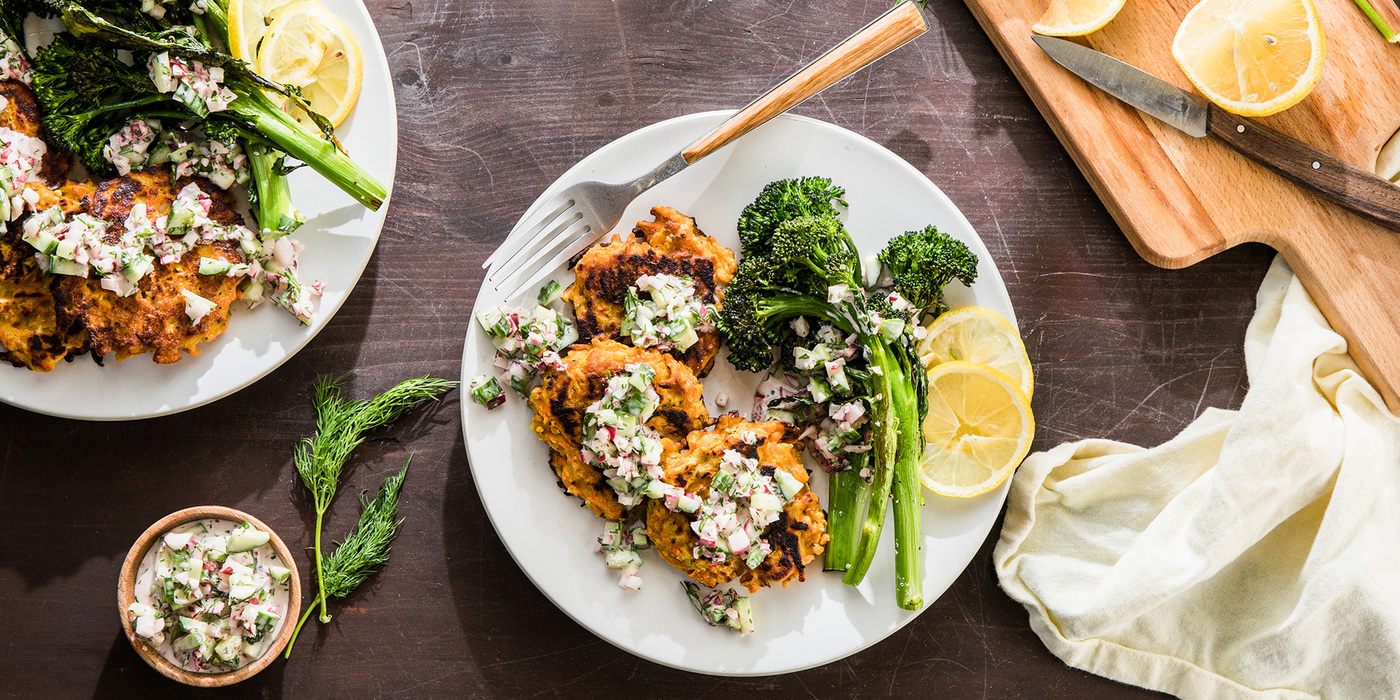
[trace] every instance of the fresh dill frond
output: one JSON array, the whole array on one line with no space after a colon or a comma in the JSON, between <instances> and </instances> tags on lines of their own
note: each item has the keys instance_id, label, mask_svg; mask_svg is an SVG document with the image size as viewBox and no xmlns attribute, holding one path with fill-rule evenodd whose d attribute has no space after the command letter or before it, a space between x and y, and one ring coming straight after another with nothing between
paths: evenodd
<instances>
[{"instance_id":1,"label":"fresh dill frond","mask_svg":"<svg viewBox=\"0 0 1400 700\"><path fill-rule=\"evenodd\" d=\"M299 621L283 655L288 658L302 627L316 609L318 603L323 603L328 597L345 598L370 577L377 569L388 561L391 544L403 519L396 519L399 495L409 466L412 460L411 456L402 470L384 481L375 498L369 499L362 493L362 511L358 523L325 561L323 586Z\"/></svg>"},{"instance_id":2,"label":"fresh dill frond","mask_svg":"<svg viewBox=\"0 0 1400 700\"><path fill-rule=\"evenodd\" d=\"M324 516L335 497L345 465L354 449L364 442L369 431L392 422L412 408L438 397L457 386L459 382L426 376L403 381L382 394L367 400L349 400L340 391L347 375L320 377L315 384L314 403L317 413L316 434L302 441L294 456L294 465L304 484L311 492L316 513L313 547L318 593L311 606L319 606L321 623L332 620L326 604L330 596L342 597L387 559L388 545L397 526L392 520L402 482L402 474L390 493L382 489L378 498L365 504L366 517L375 516L365 521L343 541L335 554L345 553L339 562L328 562L323 557L321 544ZM376 541L386 532L380 518L386 511L391 525L382 544ZM338 588L327 588L332 573L341 577L333 581ZM354 567L376 557L383 557L363 568ZM344 576L361 571L357 578ZM329 570L332 563L338 567L333 571ZM362 554L374 555L367 560ZM346 581L354 581L347 588Z\"/></svg>"},{"instance_id":3,"label":"fresh dill frond","mask_svg":"<svg viewBox=\"0 0 1400 700\"><path fill-rule=\"evenodd\" d=\"M362 495L363 508L359 522L325 562L325 595L338 598L346 597L388 560L391 544L403 519L396 519L399 495L409 464L405 465L400 472L387 478L380 488L376 497L371 500Z\"/></svg>"},{"instance_id":4,"label":"fresh dill frond","mask_svg":"<svg viewBox=\"0 0 1400 700\"><path fill-rule=\"evenodd\" d=\"M312 493L318 512L324 512L334 498L343 468L351 452L364 441L367 432L392 422L409 409L439 396L457 386L458 382L426 376L404 381L377 397L367 400L347 400L340 391L346 376L321 378L317 380L314 401L318 416L316 435L303 440L294 458L294 464L304 483Z\"/></svg>"}]
</instances>

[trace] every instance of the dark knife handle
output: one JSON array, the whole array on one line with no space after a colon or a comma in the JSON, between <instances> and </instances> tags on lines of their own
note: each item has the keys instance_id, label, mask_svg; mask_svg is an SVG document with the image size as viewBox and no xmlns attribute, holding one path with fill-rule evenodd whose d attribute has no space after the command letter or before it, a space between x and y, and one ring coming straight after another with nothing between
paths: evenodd
<instances>
[{"instance_id":1,"label":"dark knife handle","mask_svg":"<svg viewBox=\"0 0 1400 700\"><path fill-rule=\"evenodd\" d=\"M1283 176L1320 194L1342 206L1394 230L1400 230L1400 186L1326 153L1303 142L1261 125L1255 121L1229 113L1217 107L1210 107L1207 131L1239 152Z\"/></svg>"}]
</instances>

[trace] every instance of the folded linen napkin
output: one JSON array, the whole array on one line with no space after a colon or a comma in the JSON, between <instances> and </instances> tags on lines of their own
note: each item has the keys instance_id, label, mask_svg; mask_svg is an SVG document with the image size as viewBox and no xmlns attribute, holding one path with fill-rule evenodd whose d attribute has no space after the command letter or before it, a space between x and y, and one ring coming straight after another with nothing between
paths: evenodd
<instances>
[{"instance_id":1,"label":"folded linen napkin","mask_svg":"<svg viewBox=\"0 0 1400 700\"><path fill-rule=\"evenodd\" d=\"M1209 409L1174 439L1151 450L1107 440L1084 440L1030 456L1015 475L994 562L1003 589L1028 609L1032 627L1050 650L1069 665L1120 681L1191 698L1400 698L1400 423L1347 354L1345 340L1330 327L1283 259L1278 257L1263 282L1245 348L1250 389L1239 411Z\"/></svg>"}]
</instances>

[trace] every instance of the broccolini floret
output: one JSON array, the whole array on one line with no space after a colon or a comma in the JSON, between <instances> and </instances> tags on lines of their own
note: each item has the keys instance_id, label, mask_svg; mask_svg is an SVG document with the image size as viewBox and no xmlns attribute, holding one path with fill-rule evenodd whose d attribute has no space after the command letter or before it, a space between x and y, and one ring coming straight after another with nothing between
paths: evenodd
<instances>
[{"instance_id":1,"label":"broccolini floret","mask_svg":"<svg viewBox=\"0 0 1400 700\"><path fill-rule=\"evenodd\" d=\"M777 181L767 185L753 202L742 211L737 227L741 244L741 251L745 257L765 253L771 237L779 225L785 221L802 216L839 215L836 204L845 205L843 188L833 185L829 178L819 177L804 177Z\"/></svg>"},{"instance_id":2,"label":"broccolini floret","mask_svg":"<svg viewBox=\"0 0 1400 700\"><path fill-rule=\"evenodd\" d=\"M922 230L907 232L893 239L879 255L878 260L891 272L894 289L918 308L936 314L945 310L943 288L955 278L967 286L976 280L978 260L965 244L931 225Z\"/></svg>"}]
</instances>

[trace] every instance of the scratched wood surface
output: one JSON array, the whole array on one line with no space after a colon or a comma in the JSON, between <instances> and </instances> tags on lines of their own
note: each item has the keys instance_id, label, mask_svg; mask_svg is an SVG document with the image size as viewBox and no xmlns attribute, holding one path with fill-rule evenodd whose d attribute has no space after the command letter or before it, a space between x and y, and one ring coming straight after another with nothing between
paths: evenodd
<instances>
[{"instance_id":1,"label":"scratched wood surface","mask_svg":"<svg viewBox=\"0 0 1400 700\"><path fill-rule=\"evenodd\" d=\"M835 3L818 0L519 0L509 3L370 0L394 72L402 142L396 192L379 250L346 306L320 337L279 371L236 396L182 415L128 424L89 424L50 419L0 405L0 697L184 697L187 692L144 666L119 632L111 592L125 550L149 523L181 507L212 502L244 509L267 521L297 550L308 544L308 508L290 462L294 442L313 428L308 389L317 372L358 371L352 390L362 395L423 372L455 377L484 258L535 195L581 156L638 127L687 112L739 106L884 10L884 1ZM1172 436L1208 406L1236 407L1247 390L1241 345L1257 287L1273 253L1252 243L1176 272L1153 268L1134 252L960 0L932 0L932 32L797 111L845 126L890 147L937 182L977 227L1010 288L1037 373L1037 449L1090 436L1153 444ZM1071 669L1047 653L1027 625L1026 613L997 588L987 545L952 588L911 625L874 648L823 668L774 678L718 679L663 668L621 652L579 627L539 594L515 566L486 519L473 486L465 456L454 398L435 413L421 414L361 447L326 532L338 538L356 518L352 497L415 455L402 500L406 519L389 567L348 600L332 605L336 620L303 636L293 656L242 685L205 694L210 697L601 697L858 696L1123 698L1150 694Z\"/></svg>"}]
</instances>

